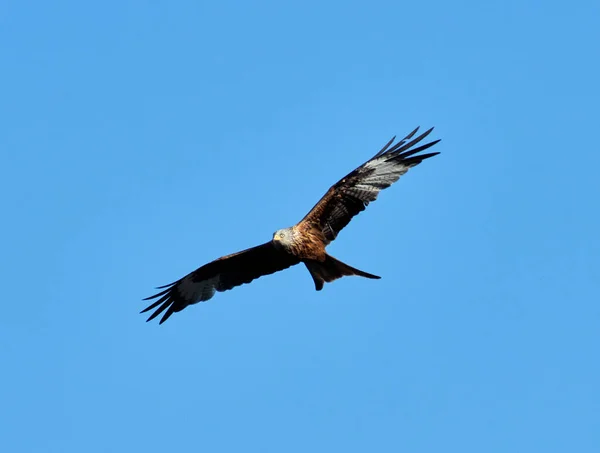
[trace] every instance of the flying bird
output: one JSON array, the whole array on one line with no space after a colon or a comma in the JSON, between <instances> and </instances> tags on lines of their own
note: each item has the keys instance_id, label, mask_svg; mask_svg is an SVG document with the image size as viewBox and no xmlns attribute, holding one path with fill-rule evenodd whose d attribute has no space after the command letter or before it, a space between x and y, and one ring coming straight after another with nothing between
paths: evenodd
<instances>
[{"instance_id":1,"label":"flying bird","mask_svg":"<svg viewBox=\"0 0 600 453\"><path fill-rule=\"evenodd\" d=\"M441 141L437 140L414 147L432 132L433 128L415 137L418 127L394 145L395 136L373 157L333 185L301 221L294 226L277 230L270 241L258 246L216 259L172 283L156 288L162 291L143 300L158 299L140 313L156 309L146 321L150 321L166 310L160 321L160 325L173 314L193 304L211 299L216 291L223 292L263 276L280 271L300 263L304 263L314 282L316 290L320 291L326 282L331 282L342 277L355 275L377 280L381 277L357 269L336 259L326 252L326 247L353 218L378 196L379 192L395 182L412 167L439 153L418 154Z\"/></svg>"}]
</instances>

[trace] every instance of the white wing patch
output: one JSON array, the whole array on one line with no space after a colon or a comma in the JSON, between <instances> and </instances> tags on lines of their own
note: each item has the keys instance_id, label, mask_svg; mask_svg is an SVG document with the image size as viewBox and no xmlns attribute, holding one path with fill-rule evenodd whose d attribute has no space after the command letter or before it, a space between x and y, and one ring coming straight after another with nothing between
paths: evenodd
<instances>
[{"instance_id":1,"label":"white wing patch","mask_svg":"<svg viewBox=\"0 0 600 453\"><path fill-rule=\"evenodd\" d=\"M367 176L362 176L360 184L357 184L357 187L370 184L391 184L396 181L404 174L408 171L409 167L400 162L390 161L386 161L387 156L365 163L364 169L373 170L373 172Z\"/></svg>"},{"instance_id":2,"label":"white wing patch","mask_svg":"<svg viewBox=\"0 0 600 453\"><path fill-rule=\"evenodd\" d=\"M408 171L409 166L405 165L400 162L395 161L387 161L387 156L386 156L367 162L364 166L364 174L360 175L358 182L354 184L352 188L346 190L347 192L354 195L366 203L370 201L374 201L381 190L388 187L399 179L402 175Z\"/></svg>"},{"instance_id":3,"label":"white wing patch","mask_svg":"<svg viewBox=\"0 0 600 453\"><path fill-rule=\"evenodd\" d=\"M214 295L219 282L219 275L209 279L201 281L194 281L191 275L187 275L179 284L177 290L181 298L185 300L189 304L193 304L211 299Z\"/></svg>"}]
</instances>

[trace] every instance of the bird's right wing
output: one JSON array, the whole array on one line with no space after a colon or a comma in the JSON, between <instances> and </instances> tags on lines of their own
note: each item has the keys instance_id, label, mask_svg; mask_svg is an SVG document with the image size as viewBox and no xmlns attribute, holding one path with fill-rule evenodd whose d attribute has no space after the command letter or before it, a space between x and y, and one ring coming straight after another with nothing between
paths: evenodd
<instances>
[{"instance_id":1,"label":"bird's right wing","mask_svg":"<svg viewBox=\"0 0 600 453\"><path fill-rule=\"evenodd\" d=\"M380 191L388 187L395 182L412 167L439 153L435 152L422 154L418 154L434 145L441 140L437 140L415 147L413 147L430 134L432 128L413 139L419 128L418 127L394 145L395 137L390 140L377 154L333 185L328 191L301 221L318 228L322 231L328 244L334 240L339 232L348 224L353 217L365 209L368 204L376 199Z\"/></svg>"},{"instance_id":2,"label":"bird's right wing","mask_svg":"<svg viewBox=\"0 0 600 453\"><path fill-rule=\"evenodd\" d=\"M158 299L153 304L144 309L141 313L149 311L158 307L146 321L152 320L166 309L168 309L160 321L160 325L175 312L179 312L189 305L208 300L213 297L215 291L225 291L249 282L262 276L274 273L299 263L299 259L281 249L277 249L271 241L266 243L240 252L222 257L203 266L177 281L158 288L164 290L143 300Z\"/></svg>"}]
</instances>

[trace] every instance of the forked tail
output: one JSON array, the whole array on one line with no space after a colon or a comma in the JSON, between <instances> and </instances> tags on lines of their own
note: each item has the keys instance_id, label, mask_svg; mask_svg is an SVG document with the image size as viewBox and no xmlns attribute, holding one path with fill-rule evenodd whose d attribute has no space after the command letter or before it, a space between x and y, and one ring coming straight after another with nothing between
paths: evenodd
<instances>
[{"instance_id":1,"label":"forked tail","mask_svg":"<svg viewBox=\"0 0 600 453\"><path fill-rule=\"evenodd\" d=\"M355 275L373 279L380 279L381 277L371 274L365 272L352 267L327 254L324 262L314 261L306 261L304 262L312 277L315 284L315 290L320 291L323 287L325 282L331 282L344 276L350 276Z\"/></svg>"}]
</instances>

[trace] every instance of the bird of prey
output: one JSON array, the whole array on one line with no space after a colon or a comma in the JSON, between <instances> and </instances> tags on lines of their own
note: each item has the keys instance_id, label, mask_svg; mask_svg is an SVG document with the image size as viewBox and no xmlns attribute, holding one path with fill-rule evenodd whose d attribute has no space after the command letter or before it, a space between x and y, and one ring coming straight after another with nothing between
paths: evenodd
<instances>
[{"instance_id":1,"label":"bird of prey","mask_svg":"<svg viewBox=\"0 0 600 453\"><path fill-rule=\"evenodd\" d=\"M394 145L395 136L373 157L333 185L301 221L294 226L277 230L270 241L252 248L219 258L199 268L173 283L156 288L162 291L143 300L158 299L140 313L156 309L146 321L150 321L166 310L160 321L160 325L173 314L193 304L211 299L216 291L226 291L260 277L280 271L300 263L304 263L314 282L317 291L321 290L325 282L331 282L342 277L355 275L377 280L381 277L354 268L336 259L326 252L326 247L350 221L356 215L365 209L368 204L376 199L380 191L390 186L412 167L439 153L417 154L436 144L439 140L416 146L432 132L433 128L415 137L418 127Z\"/></svg>"}]
</instances>

